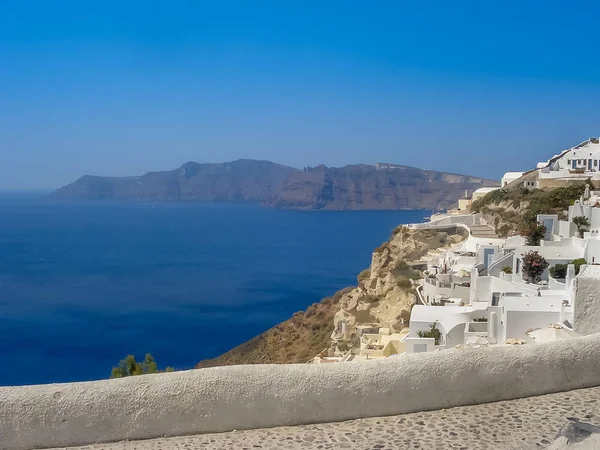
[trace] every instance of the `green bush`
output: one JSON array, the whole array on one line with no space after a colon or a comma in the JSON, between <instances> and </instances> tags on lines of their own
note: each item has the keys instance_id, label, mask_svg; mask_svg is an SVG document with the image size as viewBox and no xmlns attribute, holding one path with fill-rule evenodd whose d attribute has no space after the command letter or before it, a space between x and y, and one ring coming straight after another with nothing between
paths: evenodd
<instances>
[{"instance_id":1,"label":"green bush","mask_svg":"<svg viewBox=\"0 0 600 450\"><path fill-rule=\"evenodd\" d=\"M579 258L570 262L571 265L572 263L575 267L575 274L578 275L580 271L581 266L588 263L586 261L584 258Z\"/></svg>"},{"instance_id":2,"label":"green bush","mask_svg":"<svg viewBox=\"0 0 600 450\"><path fill-rule=\"evenodd\" d=\"M509 266L505 266L500 270L503 272L507 274L512 274L513 272L512 268Z\"/></svg>"},{"instance_id":3,"label":"green bush","mask_svg":"<svg viewBox=\"0 0 600 450\"><path fill-rule=\"evenodd\" d=\"M510 201L512 207L517 207L517 202L522 210L520 223L517 228L529 226L536 222L536 216L539 214L557 214L561 215L563 211L573 204L584 192L586 183L582 182L577 182L567 186L553 189L539 189L529 190L521 186L516 186L509 189L505 188L495 190L473 203L471 209L473 212L494 213L490 206L499 204L506 201ZM525 201L528 206L523 206Z\"/></svg>"},{"instance_id":4,"label":"green bush","mask_svg":"<svg viewBox=\"0 0 600 450\"><path fill-rule=\"evenodd\" d=\"M576 226L579 233L582 238L583 236L583 232L588 230L591 225L589 220L586 217L582 216L577 216L572 219L572 221Z\"/></svg>"},{"instance_id":5,"label":"green bush","mask_svg":"<svg viewBox=\"0 0 600 450\"><path fill-rule=\"evenodd\" d=\"M508 236L512 229L510 225L506 224L503 224L497 229L497 233L499 237L504 238L508 237Z\"/></svg>"},{"instance_id":6,"label":"green bush","mask_svg":"<svg viewBox=\"0 0 600 450\"><path fill-rule=\"evenodd\" d=\"M547 230L545 226L537 222L523 228L521 233L526 239L526 246L539 246L541 241L545 237Z\"/></svg>"},{"instance_id":7,"label":"green bush","mask_svg":"<svg viewBox=\"0 0 600 450\"><path fill-rule=\"evenodd\" d=\"M412 284L411 280L405 277L399 277L399 278L396 283L397 286L401 289L405 291L409 290L412 288Z\"/></svg>"},{"instance_id":8,"label":"green bush","mask_svg":"<svg viewBox=\"0 0 600 450\"><path fill-rule=\"evenodd\" d=\"M407 264L405 260L399 260L396 264L392 271L394 276L398 277L402 277L410 279L417 280L421 278L421 274L417 271Z\"/></svg>"},{"instance_id":9,"label":"green bush","mask_svg":"<svg viewBox=\"0 0 600 450\"><path fill-rule=\"evenodd\" d=\"M439 329L437 327L437 321L430 325L430 329L426 331L417 331L417 335L418 337L427 338L434 338L435 340L435 345L440 345L441 337L441 333Z\"/></svg>"},{"instance_id":10,"label":"green bush","mask_svg":"<svg viewBox=\"0 0 600 450\"><path fill-rule=\"evenodd\" d=\"M550 268L549 271L550 275L554 278L562 279L566 278L567 271L568 265L566 264L556 264L556 265Z\"/></svg>"},{"instance_id":11,"label":"green bush","mask_svg":"<svg viewBox=\"0 0 600 450\"><path fill-rule=\"evenodd\" d=\"M111 378L121 378L129 376L133 376L158 373L163 372L172 372L175 370L171 367L167 367L164 371L159 371L157 364L151 354L146 354L143 362L136 362L134 355L127 355L124 359L119 362L118 366L112 368Z\"/></svg>"},{"instance_id":12,"label":"green bush","mask_svg":"<svg viewBox=\"0 0 600 450\"><path fill-rule=\"evenodd\" d=\"M351 347L348 343L344 341L340 341L337 345L338 350L343 353L345 353L351 349Z\"/></svg>"}]
</instances>

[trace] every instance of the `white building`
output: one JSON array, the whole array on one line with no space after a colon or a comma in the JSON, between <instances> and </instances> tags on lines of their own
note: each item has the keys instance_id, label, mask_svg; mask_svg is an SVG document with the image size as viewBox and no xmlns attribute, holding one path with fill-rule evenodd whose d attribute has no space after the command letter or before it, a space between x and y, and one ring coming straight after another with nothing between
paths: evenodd
<instances>
[{"instance_id":1,"label":"white building","mask_svg":"<svg viewBox=\"0 0 600 450\"><path fill-rule=\"evenodd\" d=\"M475 201L481 198L482 198L489 193L494 191L498 189L500 189L496 187L485 187L477 189L473 192L472 197L472 201Z\"/></svg>"},{"instance_id":2,"label":"white building","mask_svg":"<svg viewBox=\"0 0 600 450\"><path fill-rule=\"evenodd\" d=\"M501 182L501 187L505 187L509 184L518 179L523 175L523 172L508 172L502 177Z\"/></svg>"},{"instance_id":3,"label":"white building","mask_svg":"<svg viewBox=\"0 0 600 450\"><path fill-rule=\"evenodd\" d=\"M502 187L517 182L528 188L535 188L556 187L563 186L572 182L580 182L589 179L596 181L600 181L600 143L599 138L591 138L554 156L548 160L537 164L536 169L523 173L517 179L513 176L518 172L509 172L503 178Z\"/></svg>"},{"instance_id":4,"label":"white building","mask_svg":"<svg viewBox=\"0 0 600 450\"><path fill-rule=\"evenodd\" d=\"M574 260L593 256L600 247L600 234L594 233L597 224L600 228L600 217L581 238L570 233L564 237L559 236L560 229L573 230L560 222L557 215L539 215L537 219L549 229L546 238L539 246L525 246L525 238L520 236L493 240L471 237L443 253L432 258L428 266L429 275L418 292L423 304L415 306L411 314L409 337L412 345L406 351L431 351L430 342L418 339L432 339L429 335L433 323L440 334L435 350L462 346L501 345L508 340L513 339L534 343L528 334L532 329L545 328L552 324L574 323L574 308L577 291L575 267L570 263ZM548 261L551 267L557 264L568 265L567 275L565 280L553 279L546 270L540 283L530 283L524 280L522 257L530 251L536 251ZM590 204L597 201L592 193L586 193L583 199L570 209L569 219L579 215L594 217L595 212ZM593 282L598 290L600 297L600 274Z\"/></svg>"}]
</instances>

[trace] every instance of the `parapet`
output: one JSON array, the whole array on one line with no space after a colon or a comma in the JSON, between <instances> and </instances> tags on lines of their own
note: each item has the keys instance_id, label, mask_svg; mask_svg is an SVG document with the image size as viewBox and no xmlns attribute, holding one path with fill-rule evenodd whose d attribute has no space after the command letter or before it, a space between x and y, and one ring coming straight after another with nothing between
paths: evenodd
<instances>
[{"instance_id":1,"label":"parapet","mask_svg":"<svg viewBox=\"0 0 600 450\"><path fill-rule=\"evenodd\" d=\"M600 333L576 339L545 344L457 350L408 355L377 361L308 365L276 365L232 366L91 382L0 388L0 448L10 450L57 447L125 440L315 423L399 414L506 400L600 385L600 371L595 370L600 354Z\"/></svg>"}]
</instances>

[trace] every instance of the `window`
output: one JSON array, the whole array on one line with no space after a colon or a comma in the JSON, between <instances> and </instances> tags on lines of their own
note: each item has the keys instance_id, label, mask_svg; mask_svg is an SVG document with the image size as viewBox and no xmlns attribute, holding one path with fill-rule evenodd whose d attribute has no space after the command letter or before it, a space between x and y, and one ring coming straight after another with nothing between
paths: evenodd
<instances>
[{"instance_id":1,"label":"window","mask_svg":"<svg viewBox=\"0 0 600 450\"><path fill-rule=\"evenodd\" d=\"M567 164L571 164L571 160L569 158L567 161Z\"/></svg>"},{"instance_id":2,"label":"window","mask_svg":"<svg viewBox=\"0 0 600 450\"><path fill-rule=\"evenodd\" d=\"M594 161L594 166L597 167L598 165L598 161L596 158Z\"/></svg>"}]
</instances>

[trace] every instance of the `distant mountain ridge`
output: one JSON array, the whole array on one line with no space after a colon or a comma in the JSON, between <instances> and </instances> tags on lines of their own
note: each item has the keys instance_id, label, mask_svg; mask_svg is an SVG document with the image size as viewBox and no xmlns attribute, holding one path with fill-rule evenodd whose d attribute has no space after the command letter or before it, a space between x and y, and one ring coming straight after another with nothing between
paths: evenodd
<instances>
[{"instance_id":1,"label":"distant mountain ridge","mask_svg":"<svg viewBox=\"0 0 600 450\"><path fill-rule=\"evenodd\" d=\"M364 210L442 208L450 207L461 197L465 190L472 191L483 186L496 186L497 182L476 177L418 169L412 167L386 164L381 166L353 165L338 168L321 165L301 170L267 161L242 159L224 163L203 163L189 162L174 170L148 173L140 176L126 177L103 177L87 175L53 193L54 198L99 200L108 199L155 201L190 201L253 202L272 207L295 209L320 210Z\"/></svg>"}]
</instances>

